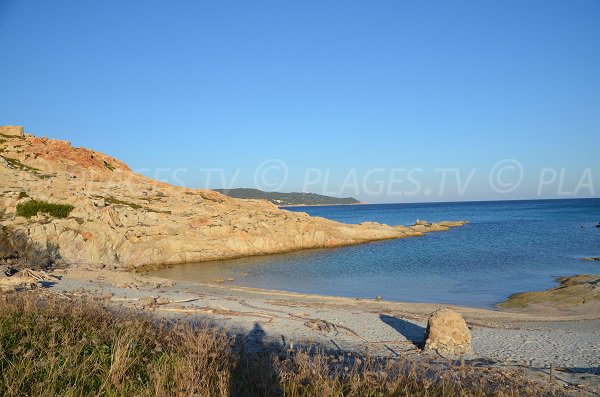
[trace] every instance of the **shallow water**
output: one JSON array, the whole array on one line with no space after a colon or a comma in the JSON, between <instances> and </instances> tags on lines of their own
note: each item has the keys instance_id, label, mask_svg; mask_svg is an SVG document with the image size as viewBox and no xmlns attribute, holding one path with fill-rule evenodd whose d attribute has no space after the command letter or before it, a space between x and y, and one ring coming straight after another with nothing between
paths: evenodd
<instances>
[{"instance_id":1,"label":"shallow water","mask_svg":"<svg viewBox=\"0 0 600 397\"><path fill-rule=\"evenodd\" d=\"M469 224L447 232L431 233L426 236L372 243L349 247L303 251L294 253L183 265L151 273L176 280L210 282L222 279L234 278L227 284L329 295L372 298L379 296L386 300L447 303L489 308L515 292L546 289L556 285L555 277L585 273L600 273L600 262L581 261L581 257L600 256L600 228L593 227L600 221L600 199L440 203L306 207L286 208L347 223L373 221L390 224L413 224L417 218L432 222L446 220L469 220Z\"/></svg>"}]
</instances>

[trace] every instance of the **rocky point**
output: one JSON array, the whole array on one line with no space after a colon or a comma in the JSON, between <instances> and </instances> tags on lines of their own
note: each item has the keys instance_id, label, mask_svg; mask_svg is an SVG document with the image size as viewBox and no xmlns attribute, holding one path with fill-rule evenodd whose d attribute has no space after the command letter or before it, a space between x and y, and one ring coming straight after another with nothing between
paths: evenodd
<instances>
[{"instance_id":1,"label":"rocky point","mask_svg":"<svg viewBox=\"0 0 600 397\"><path fill-rule=\"evenodd\" d=\"M446 230L454 226L461 226L465 222L445 222L432 224L421 221L412 226L390 226L371 222L357 225L344 224L295 212L285 211L266 201L233 199L213 191L174 186L153 180L134 172L123 162L93 150L73 147L69 142L25 134L23 127L0 126L0 222L2 226L0 255L6 263L26 260L36 265L81 264L127 270L157 267L174 264L278 253L310 248L334 247L364 243L370 241L418 236L428 232ZM32 200L44 203L69 205L73 207L66 217L56 217L42 210L31 216L18 216L16 207Z\"/></svg>"}]
</instances>

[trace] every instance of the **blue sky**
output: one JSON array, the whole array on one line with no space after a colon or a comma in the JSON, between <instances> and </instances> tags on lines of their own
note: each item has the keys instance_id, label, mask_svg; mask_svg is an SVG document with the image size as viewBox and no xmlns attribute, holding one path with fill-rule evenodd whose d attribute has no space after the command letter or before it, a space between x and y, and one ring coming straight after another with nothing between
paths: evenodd
<instances>
[{"instance_id":1,"label":"blue sky","mask_svg":"<svg viewBox=\"0 0 600 397\"><path fill-rule=\"evenodd\" d=\"M596 1L274 1L62 1L0 0L0 124L24 125L31 133L63 139L116 156L145 174L193 187L253 186L270 189L351 195L370 202L394 202L576 197L599 196L600 183L600 2ZM497 177L497 163L511 159L519 164Z\"/></svg>"}]
</instances>

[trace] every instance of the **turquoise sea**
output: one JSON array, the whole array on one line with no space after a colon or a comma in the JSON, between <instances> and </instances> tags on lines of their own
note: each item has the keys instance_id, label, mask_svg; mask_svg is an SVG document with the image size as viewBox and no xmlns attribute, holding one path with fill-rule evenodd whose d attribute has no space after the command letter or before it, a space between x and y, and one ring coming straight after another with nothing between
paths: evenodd
<instances>
[{"instance_id":1,"label":"turquoise sea","mask_svg":"<svg viewBox=\"0 0 600 397\"><path fill-rule=\"evenodd\" d=\"M331 249L311 250L284 254L178 266L153 273L177 280L211 282L220 279L235 279L229 284L328 295L370 298L381 296L384 300L448 303L489 308L515 292L546 289L556 285L555 277L585 273L600 273L600 262L581 261L581 257L600 256L600 228L594 226L600 222L600 199L561 200L474 202L304 207L285 208L290 211L299 211L347 223L373 221L395 225L410 225L420 218L432 222L446 220L469 220L468 225L446 232L432 233L425 236Z\"/></svg>"}]
</instances>

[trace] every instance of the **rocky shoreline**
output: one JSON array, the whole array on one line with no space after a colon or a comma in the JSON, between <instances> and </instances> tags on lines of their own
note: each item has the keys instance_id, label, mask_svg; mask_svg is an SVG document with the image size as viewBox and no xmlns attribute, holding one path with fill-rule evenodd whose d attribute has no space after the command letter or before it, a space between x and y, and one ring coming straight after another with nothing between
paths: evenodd
<instances>
[{"instance_id":1,"label":"rocky shoreline","mask_svg":"<svg viewBox=\"0 0 600 397\"><path fill-rule=\"evenodd\" d=\"M592 317L598 316L600 312L600 275L593 275L583 274L580 275L558 278L559 285L544 291L525 292L514 294L504 301L497 305L499 309L514 312L541 313L546 314L551 312L576 313L583 315L587 314Z\"/></svg>"},{"instance_id":2,"label":"rocky shoreline","mask_svg":"<svg viewBox=\"0 0 600 397\"><path fill-rule=\"evenodd\" d=\"M337 247L380 240L412 237L463 225L467 222L418 223L412 226L392 226L369 222L357 225L345 224L296 212L285 211L266 201L233 199L213 191L172 186L135 173L124 163L109 156L88 149L72 147L69 142L36 137L25 133L22 127L0 127L0 189L3 193L0 203L0 221L3 239L0 250L20 253L23 260L65 265L78 264L119 269L138 270L177 264L288 252L302 249ZM33 201L43 210L26 214L18 214L18 208ZM53 206L69 210L67 217L52 213Z\"/></svg>"}]
</instances>

